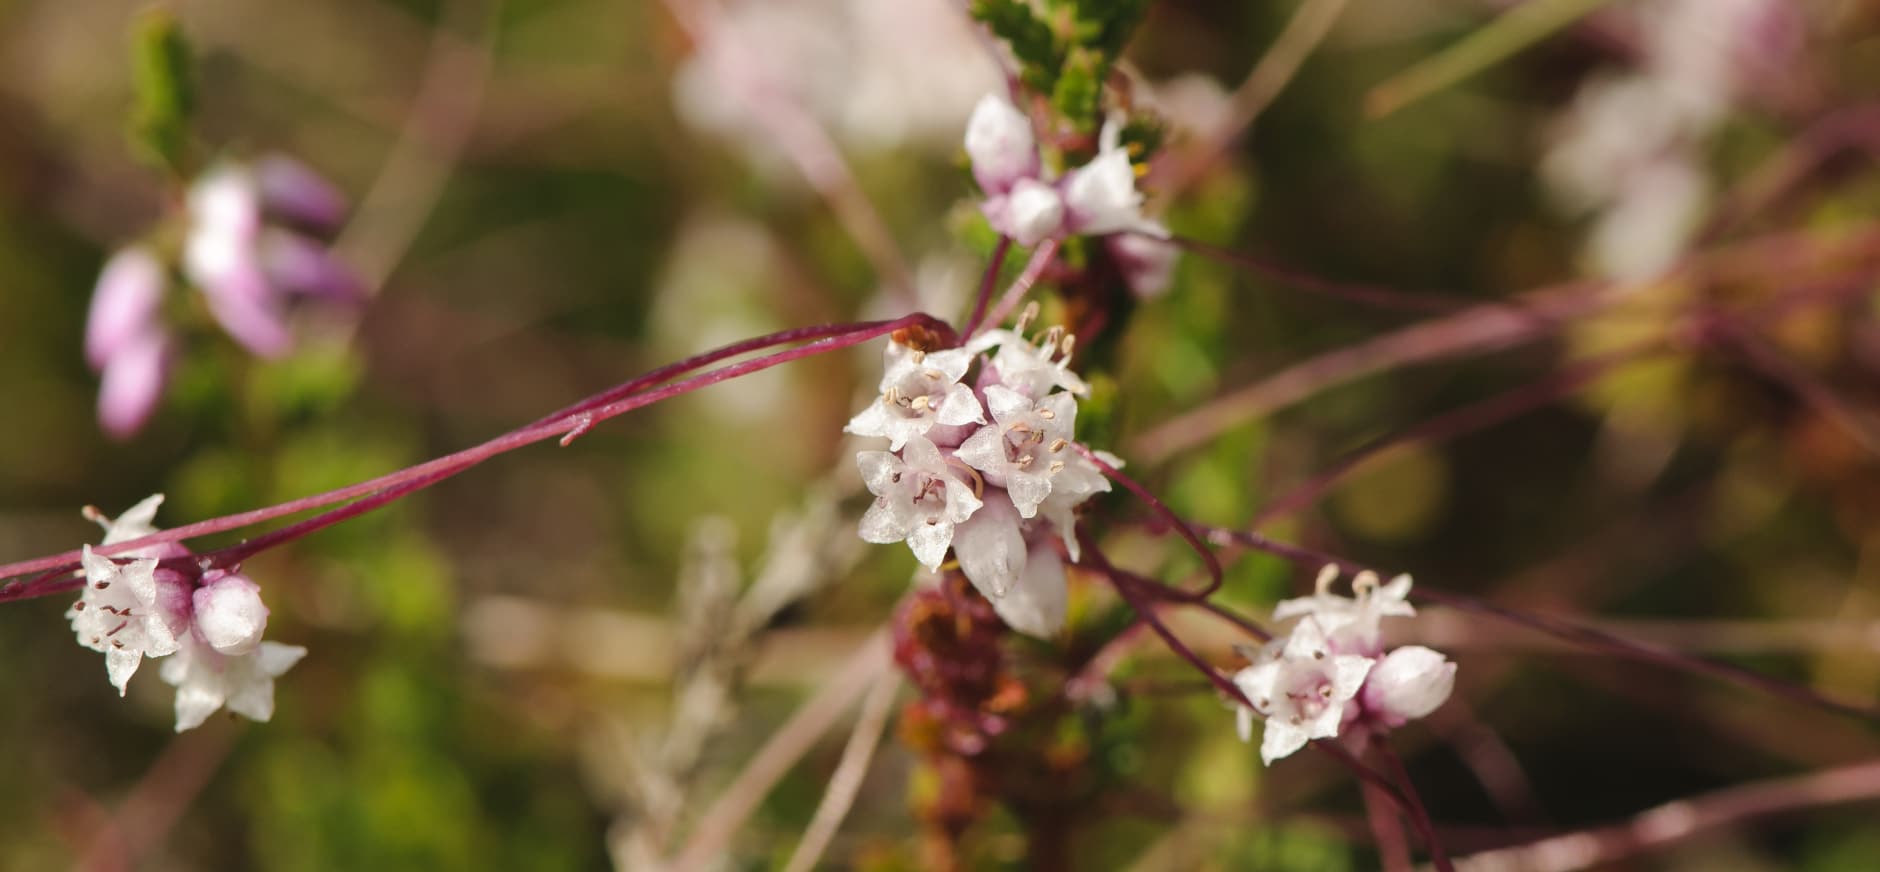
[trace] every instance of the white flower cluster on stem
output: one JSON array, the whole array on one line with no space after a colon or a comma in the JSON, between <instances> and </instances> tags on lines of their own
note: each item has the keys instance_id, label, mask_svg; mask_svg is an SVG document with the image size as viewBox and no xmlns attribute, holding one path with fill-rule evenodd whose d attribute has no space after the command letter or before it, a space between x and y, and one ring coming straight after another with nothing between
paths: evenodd
<instances>
[{"instance_id":1,"label":"white flower cluster on stem","mask_svg":"<svg viewBox=\"0 0 1880 872\"><path fill-rule=\"evenodd\" d=\"M1101 236L1129 231L1167 237L1167 230L1142 215L1143 196L1136 188L1136 169L1121 141L1121 124L1115 117L1106 121L1099 132L1099 153L1087 163L1053 179L1046 172L1030 119L1002 96L991 93L979 101L969 121L964 143L976 179L986 197L980 208L993 228L1027 248L1048 239L1065 235Z\"/></svg>"},{"instance_id":2,"label":"white flower cluster on stem","mask_svg":"<svg viewBox=\"0 0 1880 872\"><path fill-rule=\"evenodd\" d=\"M1051 636L1064 625L1066 609L1064 554L1076 561L1079 550L1074 530L1076 506L1111 487L1106 477L1074 448L1077 398L1089 389L1068 367L1075 339L1056 327L1028 340L1022 333L1037 310L1029 307L1014 330L992 330L973 338L964 348L924 351L892 341L886 350L878 397L844 427L851 434L889 439L888 450L863 450L856 457L864 482L876 499L860 522L860 537L875 544L906 541L921 564L937 571L951 549L961 570L1011 628L1036 636ZM1120 467L1122 460L1100 454L1107 463ZM969 385L965 377L977 365L977 376Z\"/></svg>"},{"instance_id":3,"label":"white flower cluster on stem","mask_svg":"<svg viewBox=\"0 0 1880 872\"><path fill-rule=\"evenodd\" d=\"M1288 636L1271 640L1233 680L1254 707L1236 711L1241 738L1248 741L1256 713L1265 722L1260 753L1267 764L1293 753L1312 740L1337 737L1347 726L1360 721L1373 728L1390 729L1431 713L1447 699L1453 688L1456 665L1434 650L1420 646L1402 646L1385 653L1380 628L1383 618L1412 616L1416 612L1406 599L1413 580L1402 574L1383 584L1374 572L1361 572L1352 580L1353 598L1329 592L1339 570L1329 565L1320 572L1314 595L1280 602L1273 611L1276 620L1299 619Z\"/></svg>"},{"instance_id":4,"label":"white flower cluster on stem","mask_svg":"<svg viewBox=\"0 0 1880 872\"><path fill-rule=\"evenodd\" d=\"M259 721L269 721L273 711L273 681L306 654L306 648L262 641L269 613L254 582L241 574L212 569L197 579L159 565L160 559L188 555L182 545L168 543L132 551L115 559L94 554L88 544L81 553L86 580L79 600L66 612L80 645L105 653L108 678L121 694L145 657L168 657L160 672L164 681L176 687L175 714L177 732L195 728L221 707ZM156 494L111 520L89 510L86 515L106 527L105 545L147 536L157 529L151 524L163 497Z\"/></svg>"}]
</instances>

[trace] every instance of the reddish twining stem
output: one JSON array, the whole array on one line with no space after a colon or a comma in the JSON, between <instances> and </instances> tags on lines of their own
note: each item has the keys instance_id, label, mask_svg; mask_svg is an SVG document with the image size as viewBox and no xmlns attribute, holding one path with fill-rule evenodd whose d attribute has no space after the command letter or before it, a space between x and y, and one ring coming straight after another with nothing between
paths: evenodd
<instances>
[{"instance_id":1,"label":"reddish twining stem","mask_svg":"<svg viewBox=\"0 0 1880 872\"><path fill-rule=\"evenodd\" d=\"M1012 243L1012 238L1005 236L1001 236L985 271L971 312L960 335L966 337L972 336L982 325L992 293Z\"/></svg>"},{"instance_id":2,"label":"reddish twining stem","mask_svg":"<svg viewBox=\"0 0 1880 872\"><path fill-rule=\"evenodd\" d=\"M1143 486L1105 461L1089 448L1079 443L1071 444L1103 473L1120 484L1145 503L1188 543L1206 565L1210 578L1209 583L1201 589L1193 592L1169 590L1163 598L1186 602L1199 602L1208 598L1220 588L1224 580L1224 569L1212 551L1183 520Z\"/></svg>"},{"instance_id":3,"label":"reddish twining stem","mask_svg":"<svg viewBox=\"0 0 1880 872\"><path fill-rule=\"evenodd\" d=\"M1159 587L1117 569L1102 554L1096 541L1086 533L1080 532L1082 558L1078 564L1106 578L1146 625L1156 634L1170 651L1193 666L1233 703L1252 707L1252 703L1240 688L1186 644L1161 620L1147 594L1146 587ZM1430 850L1432 861L1441 872L1454 872L1446 853L1420 803L1408 796L1384 774L1378 772L1335 743L1314 739L1313 747L1337 760L1364 781L1380 790L1411 818L1412 824Z\"/></svg>"},{"instance_id":4,"label":"reddish twining stem","mask_svg":"<svg viewBox=\"0 0 1880 872\"><path fill-rule=\"evenodd\" d=\"M1420 586L1413 589L1411 598L1492 617L1611 654L1679 670L1703 674L1823 709L1869 721L1880 721L1880 707L1854 704L1828 697L1811 689L1741 667L1626 638L1566 618L1525 613L1438 588ZM1252 548L1309 567L1336 565L1345 573L1355 573L1372 568L1356 562L1299 546L1276 542L1255 534L1192 523L1189 528L1219 545Z\"/></svg>"},{"instance_id":5,"label":"reddish twining stem","mask_svg":"<svg viewBox=\"0 0 1880 872\"><path fill-rule=\"evenodd\" d=\"M794 329L744 341L661 368L571 406L556 415L502 435L477 446L363 482L281 504L162 531L146 537L93 549L102 556L232 530L348 500L360 501L286 527L246 543L198 557L174 558L172 564L197 566L204 560L225 567L259 551L371 510L504 453L551 438L584 431L596 423L684 393L801 358L850 346L909 327L922 326L950 339L952 328L930 315L919 313L892 320ZM66 577L79 568L79 551L70 552L0 566L0 579L41 573L29 583L14 582L0 589L0 602L41 596L77 587L76 579ZM655 389L651 386L741 353L808 338L815 340L801 346L727 366Z\"/></svg>"}]
</instances>

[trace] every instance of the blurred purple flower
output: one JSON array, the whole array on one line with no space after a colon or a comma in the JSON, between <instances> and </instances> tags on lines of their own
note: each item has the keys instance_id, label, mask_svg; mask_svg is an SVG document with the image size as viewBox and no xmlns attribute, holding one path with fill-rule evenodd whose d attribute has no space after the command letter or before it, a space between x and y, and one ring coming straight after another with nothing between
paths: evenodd
<instances>
[{"instance_id":1,"label":"blurred purple flower","mask_svg":"<svg viewBox=\"0 0 1880 872\"><path fill-rule=\"evenodd\" d=\"M100 426L115 439L127 439L141 429L155 411L166 384L172 357L172 344L166 332L154 326L120 345L110 356L103 367L97 409Z\"/></svg>"},{"instance_id":2,"label":"blurred purple flower","mask_svg":"<svg viewBox=\"0 0 1880 872\"><path fill-rule=\"evenodd\" d=\"M85 340L85 355L94 372L103 370L115 352L157 326L157 315L164 287L164 269L156 257L143 247L133 247L120 250L106 264L96 284L88 316Z\"/></svg>"}]
</instances>

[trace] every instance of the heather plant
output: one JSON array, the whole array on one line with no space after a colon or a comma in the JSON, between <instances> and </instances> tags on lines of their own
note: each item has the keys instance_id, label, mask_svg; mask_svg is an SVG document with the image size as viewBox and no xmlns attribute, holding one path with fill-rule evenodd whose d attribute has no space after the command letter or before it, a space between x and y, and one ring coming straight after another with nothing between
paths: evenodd
<instances>
[{"instance_id":1,"label":"heather plant","mask_svg":"<svg viewBox=\"0 0 1880 872\"><path fill-rule=\"evenodd\" d=\"M347 867L1218 868L1863 868L1880 781L1872 588L1877 229L1868 218L1876 123L1863 48L1880 22L1854 4L1550 0L1443 15L1329 0L1270 10L1124 0L934 0L899 14L865 2L669 3L638 9L360 5L388 46L425 45L414 98L371 162L333 134L379 101L318 74L338 107L265 99L264 71L307 22L158 9L132 17L128 135L151 194L96 249L82 321L23 354L89 364L99 445L60 451L39 430L77 431L71 402L21 414L21 459L4 468L38 507L86 487L96 543L56 521L21 520L0 583L13 661L57 663L9 678L11 748L47 750L29 778L63 800L13 815L5 865ZM611 52L594 19L657 26L660 62L634 54L631 94L668 87L674 109L630 116L661 135L720 139L725 155L634 152L631 163L565 166L622 144L582 125L600 88L529 91L544 49ZM709 167L693 191L659 166ZM1232 91L1193 67L1245 73ZM561 282L637 290L579 296Z\"/></svg>"}]
</instances>

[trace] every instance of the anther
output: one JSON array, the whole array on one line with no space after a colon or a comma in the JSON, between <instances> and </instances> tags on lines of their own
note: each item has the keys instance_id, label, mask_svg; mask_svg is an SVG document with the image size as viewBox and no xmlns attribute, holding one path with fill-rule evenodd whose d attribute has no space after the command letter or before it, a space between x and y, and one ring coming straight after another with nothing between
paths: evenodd
<instances>
[{"instance_id":1,"label":"anther","mask_svg":"<svg viewBox=\"0 0 1880 872\"><path fill-rule=\"evenodd\" d=\"M1056 453L1061 452L1068 444L1067 439L1059 438L1052 442L1048 448L1049 452Z\"/></svg>"},{"instance_id":2,"label":"anther","mask_svg":"<svg viewBox=\"0 0 1880 872\"><path fill-rule=\"evenodd\" d=\"M1045 420L1054 420L1056 416L1054 411L1050 409L1042 409L1037 412L1039 417Z\"/></svg>"},{"instance_id":3,"label":"anther","mask_svg":"<svg viewBox=\"0 0 1880 872\"><path fill-rule=\"evenodd\" d=\"M1334 564L1326 564L1319 572L1315 584L1315 592L1320 596L1328 595L1332 584L1339 575L1339 567Z\"/></svg>"},{"instance_id":4,"label":"anther","mask_svg":"<svg viewBox=\"0 0 1880 872\"><path fill-rule=\"evenodd\" d=\"M1054 475L1062 471L1065 467L1065 463L1062 461L1053 461L1048 468L1048 473Z\"/></svg>"}]
</instances>

